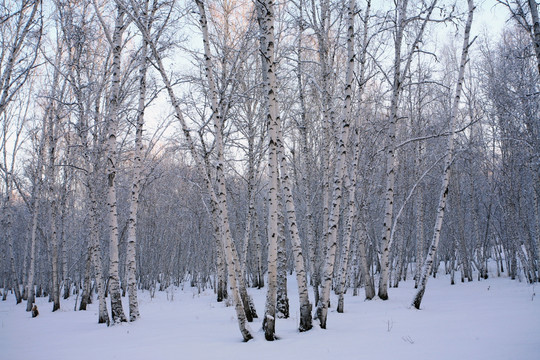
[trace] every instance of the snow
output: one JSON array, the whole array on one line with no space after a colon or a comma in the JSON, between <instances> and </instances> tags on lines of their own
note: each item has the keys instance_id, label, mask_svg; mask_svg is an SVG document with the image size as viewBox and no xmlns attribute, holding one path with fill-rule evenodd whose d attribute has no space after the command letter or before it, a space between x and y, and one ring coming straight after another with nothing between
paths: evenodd
<instances>
[{"instance_id":1,"label":"snow","mask_svg":"<svg viewBox=\"0 0 540 360\"><path fill-rule=\"evenodd\" d=\"M494 278L451 286L448 277L430 278L420 311L409 306L414 294L413 281L401 282L399 288L390 289L388 301L376 300L364 301L362 296L352 297L352 290L345 296L345 314L336 313L337 298L333 295L326 330L320 329L316 324L313 330L303 333L297 331L299 312L294 277L289 277L291 319L277 319L276 330L279 341L266 342L261 327L266 291L250 289L260 318L249 324L255 339L246 343L242 342L233 308L217 302L211 290L198 294L196 288L170 289L165 292L156 292L153 299L148 292L139 292L141 317L138 321L109 327L97 324L97 301L90 305L88 311L73 311L75 297L62 302L60 311L53 313L46 298L37 298L40 316L33 318L25 309L25 304L16 305L11 293L7 301L0 302L0 353L2 359L154 359L294 359L404 359L464 359L515 360L540 359L540 298L535 294L537 286L504 278ZM127 298L123 298L124 307L127 311Z\"/></svg>"}]
</instances>

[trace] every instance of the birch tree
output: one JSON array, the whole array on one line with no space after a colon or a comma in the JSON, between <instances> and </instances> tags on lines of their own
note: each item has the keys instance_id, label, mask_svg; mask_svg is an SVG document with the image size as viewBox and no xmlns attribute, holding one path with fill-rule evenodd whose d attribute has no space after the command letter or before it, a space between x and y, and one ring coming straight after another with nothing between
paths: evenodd
<instances>
[{"instance_id":1,"label":"birch tree","mask_svg":"<svg viewBox=\"0 0 540 360\"><path fill-rule=\"evenodd\" d=\"M396 156L395 152L396 142L396 126L399 116L399 102L405 80L408 75L413 55L422 39L423 34L437 2L437 0L432 1L423 9L421 14L417 17L421 22L411 45L407 47L407 52L402 54L403 42L405 31L408 25L412 23L412 19L408 15L408 9L409 1L405 0L396 5L396 13L394 35L394 54L392 86L392 92L387 134L388 139L386 147L386 189L382 241L381 245L382 251L380 259L381 267L381 272L379 281L378 296L383 300L388 300L388 287L390 268L391 231L393 222L394 198L394 192L396 172Z\"/></svg>"},{"instance_id":2,"label":"birch tree","mask_svg":"<svg viewBox=\"0 0 540 360\"><path fill-rule=\"evenodd\" d=\"M40 209L40 205L43 189L43 180L42 178L44 169L45 145L46 133L48 125L48 116L52 116L50 115L52 104L52 100L49 101L43 117L43 124L39 144L38 156L36 166L36 173L35 182L32 188L32 197L31 201L32 207L32 212L30 236L29 266L28 271L28 276L26 285L27 301L26 312L31 311L35 300L35 286L34 279L35 275L36 253L37 232L38 224L38 217Z\"/></svg>"},{"instance_id":3,"label":"birch tree","mask_svg":"<svg viewBox=\"0 0 540 360\"><path fill-rule=\"evenodd\" d=\"M51 265L52 286L51 293L53 301L53 312L60 309L60 291L58 262L58 244L57 213L58 209L56 184L56 152L58 127L60 120L60 108L59 103L61 102L65 86L65 81L59 89L53 88L51 91L54 103L51 114L48 118L47 131L47 159L45 175L46 175L46 183L47 187L46 192L47 201L49 208L50 223L49 238L48 240L51 251ZM58 44L56 58L54 66L55 68L54 73L58 72L63 49L62 45ZM59 77L58 73L55 77Z\"/></svg>"},{"instance_id":4,"label":"birch tree","mask_svg":"<svg viewBox=\"0 0 540 360\"><path fill-rule=\"evenodd\" d=\"M303 39L306 28L304 17L304 2L301 0L297 4L299 13L297 21L298 23L298 42L296 46L297 58L296 76L297 76L300 112L300 119L297 125L300 136L300 157L302 165L300 170L301 174L301 188L303 200L305 203L305 217L304 222L305 226L306 242L308 246L308 260L311 283L314 287L314 291L316 295L315 301L317 301L319 281L317 277L318 272L317 265L317 254L315 240L315 226L313 218L312 200L313 188L310 180L313 173L314 164L309 150L308 139L308 134L309 122L306 102L305 87L306 83L303 62Z\"/></svg>"},{"instance_id":5,"label":"birch tree","mask_svg":"<svg viewBox=\"0 0 540 360\"><path fill-rule=\"evenodd\" d=\"M41 0L20 0L15 2L11 2L3 9L4 15L1 24L0 33L2 36L2 46L0 56L0 115L2 115L6 108L29 78L36 63L42 34L41 7Z\"/></svg>"},{"instance_id":6,"label":"birch tree","mask_svg":"<svg viewBox=\"0 0 540 360\"><path fill-rule=\"evenodd\" d=\"M277 92L276 69L274 49L275 44L274 33L274 2L270 0L257 0L256 5L260 31L260 40L261 56L263 64L263 72L267 74L264 78L265 101L269 140L268 155L268 176L269 180L268 201L269 212L268 225L268 273L266 302L263 326L266 340L271 341L276 339L275 331L277 288L277 278L278 234L279 230L278 221L279 206L278 202L279 180L278 140L279 124L279 109L277 99Z\"/></svg>"},{"instance_id":7,"label":"birch tree","mask_svg":"<svg viewBox=\"0 0 540 360\"><path fill-rule=\"evenodd\" d=\"M440 238L441 229L446 207L451 172L450 171L454 157L455 127L458 115L458 109L460 102L465 73L465 69L468 59L469 49L471 45L470 38L470 33L475 6L473 0L468 0L468 15L464 30L464 34L463 43L456 88L449 117L449 125L451 134L448 138L447 147L447 151L442 179L441 188L432 240L428 253L423 263L421 275L417 291L412 304L415 308L419 309L434 262L435 254L437 250Z\"/></svg>"},{"instance_id":8,"label":"birch tree","mask_svg":"<svg viewBox=\"0 0 540 360\"><path fill-rule=\"evenodd\" d=\"M13 289L17 304L22 302L21 284L17 271L14 247L13 221L14 207L13 195L15 194L16 168L20 151L24 143L24 136L23 132L28 119L28 113L31 102L30 97L23 104L21 98L20 101L21 106L18 111L14 111L11 115L9 109L0 115L2 125L0 129L0 147L1 153L0 172L5 193L2 200L2 217L0 219L4 229L7 246L6 256L9 256L9 269L7 263L5 271L10 275L6 275L11 279L10 285ZM7 294L7 287L5 287L6 292Z\"/></svg>"},{"instance_id":9,"label":"birch tree","mask_svg":"<svg viewBox=\"0 0 540 360\"><path fill-rule=\"evenodd\" d=\"M0 56L0 118L4 124L7 124L6 113L9 105L16 97L31 76L37 61L42 34L41 0L22 0L15 2L10 2L4 5L0 29L0 34L2 41ZM34 298L33 284L33 279L35 247L35 236L31 236L30 255L30 265L28 281L24 284L25 288L24 294L31 295L31 301L26 305L30 312ZM9 199L5 199L8 213L5 212L8 230L11 226L10 221ZM33 193L36 197L42 188L34 188ZM10 176L5 172L7 185L11 184ZM38 175L43 175L40 171L42 164L39 160ZM7 171L7 162L4 162L5 170ZM35 185L40 186L41 179ZM7 186L5 190L9 190L12 186ZM37 205L34 197L33 205ZM10 253L13 247L9 245ZM10 254L10 263L13 258Z\"/></svg>"},{"instance_id":10,"label":"birch tree","mask_svg":"<svg viewBox=\"0 0 540 360\"><path fill-rule=\"evenodd\" d=\"M224 134L224 122L227 110L230 105L224 101L218 101L218 91L214 77L213 64L213 60L210 48L210 41L208 31L208 26L203 1L196 1L201 17L200 22L203 33L203 41L205 57L205 73L209 84L211 108L212 114L211 116L214 127L215 146L217 154L216 177L218 184L217 198L220 217L222 236L227 236L226 243L231 244L230 249L234 275L238 284L238 289L242 302L247 321L250 322L257 316L253 303L247 291L239 256L230 231L227 196L226 182L224 169L225 165L223 132ZM210 166L206 162L208 177Z\"/></svg>"},{"instance_id":11,"label":"birch tree","mask_svg":"<svg viewBox=\"0 0 540 360\"><path fill-rule=\"evenodd\" d=\"M540 76L540 18L538 12L538 5L536 0L528 0L529 9L531 14L532 22L532 35L534 47L538 65L538 71Z\"/></svg>"},{"instance_id":12,"label":"birch tree","mask_svg":"<svg viewBox=\"0 0 540 360\"><path fill-rule=\"evenodd\" d=\"M318 306L317 313L321 328L325 329L326 325L329 299L332 284L337 246L338 226L342 196L343 179L346 167L347 147L349 137L351 116L353 71L355 59L354 42L354 24L355 2L351 0L348 2L347 15L347 71L344 90L345 96L343 111L341 118L341 131L338 140L338 157L336 163L333 186L332 203L327 232L327 251L322 280L322 294Z\"/></svg>"},{"instance_id":13,"label":"birch tree","mask_svg":"<svg viewBox=\"0 0 540 360\"><path fill-rule=\"evenodd\" d=\"M347 210L347 217L342 247L340 272L338 273L339 279L337 286L338 302L337 311L342 313L344 309L344 295L346 283L350 245L355 223L357 219L356 196L358 165L361 153L360 140L360 120L357 118L354 124L351 150L352 154L352 164L348 170L345 165L344 174L344 184L345 188L348 193ZM360 85L358 92L358 96L361 101L365 83L366 63L368 40L368 24L370 16L371 5L371 1L367 0L363 23L362 46L361 53L358 60L360 64L360 72L357 78ZM362 265L366 282L366 292L371 285L370 275L366 264ZM354 31L351 40L351 47L349 50L349 39L347 40L348 48L348 58L351 62L351 57L355 57L354 50ZM354 68L352 62L347 69L347 76L346 81L352 82L352 73ZM362 247L362 253L365 253L363 238L358 246ZM346 96L352 96L346 90ZM353 19L348 19L354 23L354 12ZM366 260L364 256L361 261Z\"/></svg>"},{"instance_id":14,"label":"birch tree","mask_svg":"<svg viewBox=\"0 0 540 360\"><path fill-rule=\"evenodd\" d=\"M184 136L191 154L201 175L204 177L204 181L212 202L218 206L219 210L221 230L221 237L227 262L229 287L232 295L241 334L245 342L253 338L249 328L246 323L247 322L244 308L237 284L235 265L240 270L240 265L236 263L233 254L233 245L228 220L228 215L226 205L226 191L223 177L218 177L222 182L219 186L219 196L214 191L208 174L205 170L204 162L196 148L191 132L185 120L177 97L168 74L163 64L162 55L158 49L157 42L158 37L152 37L152 33L148 32L145 26L141 23L138 8L132 4L128 8L126 4L118 0L116 4L126 10L131 10L127 12L130 19L137 27L148 46L153 58L155 66L162 80L173 108L175 116L180 123ZM160 25L159 29L167 24L168 18Z\"/></svg>"},{"instance_id":15,"label":"birch tree","mask_svg":"<svg viewBox=\"0 0 540 360\"><path fill-rule=\"evenodd\" d=\"M126 254L129 303L130 321L134 321L140 316L138 307L137 292L136 265L137 216L142 179L143 133L145 117L146 99L146 83L148 63L148 47L146 39L143 38L140 51L139 70L139 96L137 110L137 119L135 135L134 163L130 202L130 211L128 221L127 247ZM141 21L147 32L151 32L152 24L155 14L149 14L149 10L155 13L156 7L149 9L149 1L147 0L141 4Z\"/></svg>"},{"instance_id":16,"label":"birch tree","mask_svg":"<svg viewBox=\"0 0 540 360\"><path fill-rule=\"evenodd\" d=\"M122 306L119 279L119 238L116 183L118 154L117 153L117 138L120 106L121 56L123 46L122 42L122 38L125 27L124 10L118 6L115 21L114 30L112 36L101 14L101 11L94 0L94 6L106 37L112 50L111 79L111 85L105 122L106 132L105 148L107 187L108 226L109 234L109 272L108 287L110 295L112 319L113 324L127 321Z\"/></svg>"},{"instance_id":17,"label":"birch tree","mask_svg":"<svg viewBox=\"0 0 540 360\"><path fill-rule=\"evenodd\" d=\"M327 249L327 245L329 241L327 237L328 222L330 218L330 180L332 168L330 161L330 157L332 148L332 136L335 119L335 113L332 98L334 82L335 78L333 68L333 59L331 52L330 36L331 30L331 20L330 1L324 0L319 3L319 9L314 1L311 2L311 22L316 34L317 44L317 54L319 62L320 72L320 80L322 115L322 135L323 147L321 156L322 176L322 217L323 239L312 249L313 255L314 271L312 274L312 278L315 302L318 306L320 299L319 290L319 286L322 282L321 274L324 260L324 253Z\"/></svg>"}]
</instances>

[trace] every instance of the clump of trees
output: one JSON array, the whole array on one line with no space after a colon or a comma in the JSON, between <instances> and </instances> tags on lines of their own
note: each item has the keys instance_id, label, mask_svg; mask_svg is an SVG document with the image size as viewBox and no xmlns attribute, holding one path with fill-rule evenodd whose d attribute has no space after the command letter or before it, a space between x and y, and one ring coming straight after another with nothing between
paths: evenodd
<instances>
[{"instance_id":1,"label":"clump of trees","mask_svg":"<svg viewBox=\"0 0 540 360\"><path fill-rule=\"evenodd\" d=\"M258 316L248 289L268 287L263 322L266 340L275 340L277 319L288 317L287 273L295 272L300 304L299 332L311 330L314 318L322 329L327 327L330 292L338 294L337 311L344 312L344 291L364 289L365 298L386 300L401 281L412 280L418 289L412 304L419 309L428 279L444 269L454 284L456 272L464 282L503 274L533 283L540 280L540 28L536 1L508 0L496 2L510 17L499 38L470 34L476 7L472 0L453 2L407 0L377 5L369 0L284 2L211 0L163 1L159 0L71 1L16 0L3 5L0 16L0 155L1 232L0 285L4 301L10 292L31 311L37 296L49 296L53 312L61 308L61 298L77 297L77 308L84 311L97 294L99 323L134 321L139 317L137 290L159 291L186 283L200 290L214 289L218 301L228 300L236 309L240 332L245 342L254 337L247 324ZM122 309L127 294L129 315ZM457 29L445 39L443 30Z\"/></svg>"}]
</instances>

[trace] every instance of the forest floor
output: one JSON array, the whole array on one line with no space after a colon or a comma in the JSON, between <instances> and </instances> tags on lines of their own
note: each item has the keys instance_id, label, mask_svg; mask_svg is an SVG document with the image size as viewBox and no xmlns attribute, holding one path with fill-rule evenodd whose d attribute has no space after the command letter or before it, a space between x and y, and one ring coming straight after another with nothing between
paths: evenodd
<instances>
[{"instance_id":1,"label":"forest floor","mask_svg":"<svg viewBox=\"0 0 540 360\"><path fill-rule=\"evenodd\" d=\"M446 359L533 360L540 359L540 293L540 284L532 285L503 277L450 285L449 277L441 276L436 279L431 278L420 311L409 306L415 292L413 280L400 283L399 288L390 289L388 301L375 300L364 301L362 288L359 296L353 297L350 290L345 298L345 313L340 314L335 311L337 300L333 295L326 330L320 329L317 324L310 332L300 333L296 330L298 321L298 300L293 276L289 278L291 318L277 321L276 330L280 340L267 343L261 328L261 320L264 310L265 290L249 289L254 299L259 318L249 325L256 339L242 343L233 307L217 302L211 289L199 294L196 288L176 288L156 293L152 299L148 291L139 293L141 318L137 321L109 327L97 324L97 300L90 306L88 311L73 311L75 297L62 301L60 311L52 313L47 298L38 298L39 316L35 318L25 311L25 304L16 305L11 293L7 301L0 301L0 358L13 360L22 359L211 359L270 359L274 360L297 359L416 359ZM127 309L127 298L123 298L124 308Z\"/></svg>"}]
</instances>

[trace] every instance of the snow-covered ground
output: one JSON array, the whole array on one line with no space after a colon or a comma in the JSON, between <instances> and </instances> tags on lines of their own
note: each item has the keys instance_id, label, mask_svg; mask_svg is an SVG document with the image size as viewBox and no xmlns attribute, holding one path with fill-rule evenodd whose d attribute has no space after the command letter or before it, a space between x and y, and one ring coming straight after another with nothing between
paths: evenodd
<instances>
[{"instance_id":1,"label":"snow-covered ground","mask_svg":"<svg viewBox=\"0 0 540 360\"><path fill-rule=\"evenodd\" d=\"M298 304L293 277L289 282L291 319L277 321L278 342L265 342L260 319L250 324L256 339L245 344L241 340L233 308L217 302L211 290L199 295L195 289L189 287L156 293L152 300L148 292L139 293L141 317L137 322L108 327L97 323L97 302L91 305L89 311L73 311L75 298L62 302L62 309L54 314L50 312L52 306L43 298L38 299L40 314L36 319L25 311L25 304L16 305L11 294L7 301L0 303L0 359L29 359L258 359L284 360L289 359L416 359L442 359L540 360L540 294L536 295L540 287L504 278L492 278L481 282L461 283L451 286L447 277L431 278L420 312L409 306L414 293L413 281L402 282L399 288L390 290L390 301L364 301L362 296L352 297L351 292L345 297L345 314L338 314L333 307L328 317L327 330L316 327L311 331L304 333L297 332ZM250 289L260 317L264 310L264 290ZM333 296L332 305L338 304ZM123 304L127 310L127 298Z\"/></svg>"}]
</instances>

